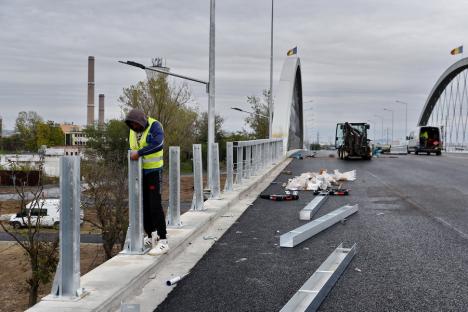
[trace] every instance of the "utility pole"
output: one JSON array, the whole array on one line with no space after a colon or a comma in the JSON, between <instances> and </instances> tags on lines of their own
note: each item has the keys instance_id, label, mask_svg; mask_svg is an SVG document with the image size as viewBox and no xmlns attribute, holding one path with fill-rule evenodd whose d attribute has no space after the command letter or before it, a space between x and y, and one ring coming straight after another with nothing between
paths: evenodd
<instances>
[{"instance_id":1,"label":"utility pole","mask_svg":"<svg viewBox=\"0 0 468 312\"><path fill-rule=\"evenodd\" d=\"M207 155L208 159L208 185L210 189L212 189L211 180L211 174L213 171L212 167L213 163L211 150L211 146L215 141L215 0L210 0L210 21L209 44L209 81L208 90L209 94L208 99L208 151Z\"/></svg>"},{"instance_id":2,"label":"utility pole","mask_svg":"<svg viewBox=\"0 0 468 312\"><path fill-rule=\"evenodd\" d=\"M273 29L274 7L274 0L272 0L271 3L271 36L270 63L270 86L269 107L269 139L273 138L272 137L272 129L273 107Z\"/></svg>"}]
</instances>

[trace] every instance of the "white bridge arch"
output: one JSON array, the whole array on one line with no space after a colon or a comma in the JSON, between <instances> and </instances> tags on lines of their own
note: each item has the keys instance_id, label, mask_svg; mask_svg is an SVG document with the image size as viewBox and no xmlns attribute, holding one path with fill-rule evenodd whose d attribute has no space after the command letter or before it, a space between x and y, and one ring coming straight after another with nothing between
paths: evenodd
<instances>
[{"instance_id":1,"label":"white bridge arch","mask_svg":"<svg viewBox=\"0 0 468 312\"><path fill-rule=\"evenodd\" d=\"M304 126L303 109L302 86L301 65L299 57L287 57L283 65L276 100L274 103L273 111L272 134L274 138L283 138L284 151L298 149L302 149L304 144Z\"/></svg>"}]
</instances>

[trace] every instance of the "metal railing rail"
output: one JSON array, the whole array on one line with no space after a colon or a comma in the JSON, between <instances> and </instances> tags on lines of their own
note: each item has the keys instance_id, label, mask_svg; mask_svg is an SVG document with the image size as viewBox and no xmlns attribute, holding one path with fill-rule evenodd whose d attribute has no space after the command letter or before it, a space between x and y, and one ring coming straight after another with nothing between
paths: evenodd
<instances>
[{"instance_id":1,"label":"metal railing rail","mask_svg":"<svg viewBox=\"0 0 468 312\"><path fill-rule=\"evenodd\" d=\"M245 178L247 179L258 174L260 170L277 162L283 155L283 139L265 139L245 141L240 141L232 142L232 148L231 144L227 145L227 150L233 149L233 154L235 158L232 163L233 171L227 170L227 181L232 181L236 184L241 184ZM227 159L227 169L231 166L229 157Z\"/></svg>"}]
</instances>

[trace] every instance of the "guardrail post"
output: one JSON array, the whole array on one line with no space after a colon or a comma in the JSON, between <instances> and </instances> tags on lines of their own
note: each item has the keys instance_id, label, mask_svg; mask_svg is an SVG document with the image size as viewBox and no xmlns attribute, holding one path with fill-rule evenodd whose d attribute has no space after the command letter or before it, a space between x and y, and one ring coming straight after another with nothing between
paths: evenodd
<instances>
[{"instance_id":1,"label":"guardrail post","mask_svg":"<svg viewBox=\"0 0 468 312\"><path fill-rule=\"evenodd\" d=\"M257 174L258 166L258 144L256 144L252 146L252 175L256 175Z\"/></svg>"},{"instance_id":2,"label":"guardrail post","mask_svg":"<svg viewBox=\"0 0 468 312\"><path fill-rule=\"evenodd\" d=\"M273 144L274 148L274 161L276 162L278 159L278 142L274 142Z\"/></svg>"},{"instance_id":3,"label":"guardrail post","mask_svg":"<svg viewBox=\"0 0 468 312\"><path fill-rule=\"evenodd\" d=\"M192 203L191 208L193 210L204 210L203 184L202 161L202 149L201 144L193 144L193 163L194 185L194 191Z\"/></svg>"},{"instance_id":4,"label":"guardrail post","mask_svg":"<svg viewBox=\"0 0 468 312\"><path fill-rule=\"evenodd\" d=\"M271 143L267 142L265 144L266 149L266 153L265 157L266 165L269 166L270 164L270 144Z\"/></svg>"},{"instance_id":5,"label":"guardrail post","mask_svg":"<svg viewBox=\"0 0 468 312\"><path fill-rule=\"evenodd\" d=\"M237 184L241 184L242 183L243 171L243 148L240 143L239 141L236 146L237 150L237 166L236 182Z\"/></svg>"},{"instance_id":6,"label":"guardrail post","mask_svg":"<svg viewBox=\"0 0 468 312\"><path fill-rule=\"evenodd\" d=\"M216 199L220 197L220 175L219 162L219 158L218 143L212 143L211 147L212 157L212 163L213 165L211 175L212 173L211 182L211 198L212 198Z\"/></svg>"},{"instance_id":7,"label":"guardrail post","mask_svg":"<svg viewBox=\"0 0 468 312\"><path fill-rule=\"evenodd\" d=\"M143 254L148 250L144 248L143 233L143 200L142 185L143 181L142 172L142 159L141 157L136 161L130 159L130 150L128 156L128 188L129 196L128 200L129 206L129 224L125 241L124 250L120 253L129 255L136 254Z\"/></svg>"},{"instance_id":8,"label":"guardrail post","mask_svg":"<svg viewBox=\"0 0 468 312\"><path fill-rule=\"evenodd\" d=\"M260 148L260 168L263 169L264 169L265 165L265 143L261 143Z\"/></svg>"},{"instance_id":9,"label":"guardrail post","mask_svg":"<svg viewBox=\"0 0 468 312\"><path fill-rule=\"evenodd\" d=\"M233 189L233 143L231 142L227 142L226 145L226 171L227 171L225 184L224 191L232 191Z\"/></svg>"},{"instance_id":10,"label":"guardrail post","mask_svg":"<svg viewBox=\"0 0 468 312\"><path fill-rule=\"evenodd\" d=\"M167 221L167 225L171 227L179 227L182 225L180 219L180 146L170 146L169 149L169 201Z\"/></svg>"},{"instance_id":11,"label":"guardrail post","mask_svg":"<svg viewBox=\"0 0 468 312\"><path fill-rule=\"evenodd\" d=\"M60 160L60 231L59 235L60 241L60 249L59 262L54 279L52 289L52 295L71 300L82 295L84 291L80 286L80 195L81 191L80 184L80 156L62 156Z\"/></svg>"},{"instance_id":12,"label":"guardrail post","mask_svg":"<svg viewBox=\"0 0 468 312\"><path fill-rule=\"evenodd\" d=\"M245 176L247 179L250 178L251 174L251 147L250 145L246 147L246 156L245 169L246 176Z\"/></svg>"}]
</instances>

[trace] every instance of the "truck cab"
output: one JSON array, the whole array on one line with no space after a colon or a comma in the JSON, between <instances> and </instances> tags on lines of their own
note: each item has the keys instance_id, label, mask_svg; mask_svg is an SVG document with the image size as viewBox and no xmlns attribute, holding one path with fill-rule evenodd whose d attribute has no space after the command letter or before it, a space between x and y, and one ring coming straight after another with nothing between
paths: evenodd
<instances>
[{"instance_id":1,"label":"truck cab","mask_svg":"<svg viewBox=\"0 0 468 312\"><path fill-rule=\"evenodd\" d=\"M412 151L417 155L422 152L423 153L427 153L427 155L434 153L437 155L441 155L442 150L443 146L441 138L441 132L439 127L429 126L421 126L415 130L410 133L407 137L408 143L407 152L409 155Z\"/></svg>"}]
</instances>

